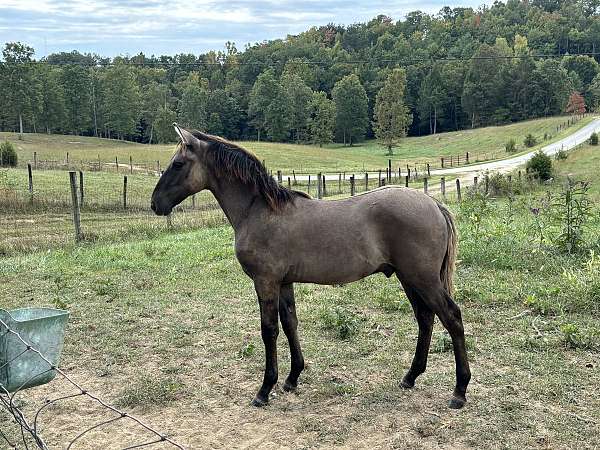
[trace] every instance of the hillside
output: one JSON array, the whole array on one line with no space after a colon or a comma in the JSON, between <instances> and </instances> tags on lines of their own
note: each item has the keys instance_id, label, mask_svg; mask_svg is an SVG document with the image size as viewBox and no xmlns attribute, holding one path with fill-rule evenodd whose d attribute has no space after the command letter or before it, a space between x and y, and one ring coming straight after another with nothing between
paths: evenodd
<instances>
[{"instance_id":1,"label":"hillside","mask_svg":"<svg viewBox=\"0 0 600 450\"><path fill-rule=\"evenodd\" d=\"M571 132L589 122L591 118L587 117L557 134L557 127L566 123L569 117L557 116L496 127L488 127L417 137L405 138L395 150L392 158L395 167L399 165L430 162L434 165L440 165L439 158L460 155L463 162L467 151L470 155L470 162L507 157L504 145L510 138L515 139L520 150L524 150L522 142L526 133L533 133L541 144L545 135L553 140ZM167 165L174 149L174 144L155 145L137 144L132 142L89 137L37 134L27 133L21 141L15 133L0 133L0 140L11 140L17 147L20 165L24 165L33 158L33 151L37 152L38 161L51 160L64 163L68 151L70 162L100 160L104 163L114 164L116 156L120 164L128 165L130 155L135 165L146 165L155 170L158 160L162 169ZM360 171L387 167L388 156L385 149L372 140L350 147L345 147L340 144L332 144L321 148L317 146L249 141L244 141L240 144L251 150L273 170L304 172L333 171Z\"/></svg>"}]
</instances>

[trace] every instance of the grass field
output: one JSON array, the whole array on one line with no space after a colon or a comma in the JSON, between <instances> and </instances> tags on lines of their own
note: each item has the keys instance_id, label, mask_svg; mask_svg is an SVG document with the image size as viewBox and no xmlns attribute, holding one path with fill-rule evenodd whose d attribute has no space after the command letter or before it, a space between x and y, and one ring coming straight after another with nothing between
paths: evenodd
<instances>
[{"instance_id":1,"label":"grass field","mask_svg":"<svg viewBox=\"0 0 600 450\"><path fill-rule=\"evenodd\" d=\"M301 339L308 364L297 394L285 394L278 387L269 407L257 410L248 406L262 377L263 349L260 338L258 309L250 280L242 272L234 256L230 226L156 235L125 242L93 244L0 259L0 293L5 308L52 304L72 311L62 366L86 386L164 431L188 448L420 448L596 448L600 446L600 364L600 219L596 213L585 233L585 247L572 255L560 252L552 240L560 226L544 214L544 236L538 234L539 216L530 211L547 203L547 188L556 196L561 180L512 200L475 197L453 207L461 236L455 298L462 307L473 374L467 407L456 412L445 407L454 383L454 363L449 339L436 322L428 369L411 392L402 390L398 384L412 357L418 331L410 308L396 281L378 275L344 286L297 285L296 290ZM86 425L102 417L99 410L79 401L57 405L43 417L43 433L51 447L58 447ZM599 183L600 173L591 169L598 148L583 147L557 166L558 171ZM108 448L135 442L136 430L112 426L97 430L87 442L101 442ZM25 393L25 410L63 391L64 385L58 382ZM283 332L279 337L281 380L289 368L289 357Z\"/></svg>"},{"instance_id":2,"label":"grass field","mask_svg":"<svg viewBox=\"0 0 600 450\"><path fill-rule=\"evenodd\" d=\"M411 137L403 140L392 156L394 167L411 163L439 165L441 156L460 155L463 162L466 152L470 152L470 162L505 157L504 145L511 137L516 140L520 150L524 150L522 141L525 135L531 132L536 136L541 146L545 134L553 139L568 134L593 120L591 116L579 120L576 124L557 133L557 126L565 124L568 118L562 116L521 122L499 127L490 127L446 133L422 137ZM124 170L131 155L134 165L156 170L158 160L163 169L169 161L175 145L145 145L122 141L86 137L33 134L25 134L23 140L18 140L15 133L0 133L0 140L9 139L17 145L20 163L24 164L32 159L35 150L38 160L50 160L65 163L67 151L70 163L76 166L78 161L103 161L105 170L115 170L115 156ZM321 148L315 146L260 142L251 141L240 144L251 150L273 170L281 170L285 173L297 172L342 171L355 171L374 170L387 167L388 157L385 149L372 140L350 148L335 143Z\"/></svg>"}]
</instances>

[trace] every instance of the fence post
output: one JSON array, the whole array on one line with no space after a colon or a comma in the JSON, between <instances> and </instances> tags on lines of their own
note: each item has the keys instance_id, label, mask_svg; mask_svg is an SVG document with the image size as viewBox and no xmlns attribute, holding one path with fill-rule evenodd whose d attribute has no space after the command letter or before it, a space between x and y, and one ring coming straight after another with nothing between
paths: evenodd
<instances>
[{"instance_id":1,"label":"fence post","mask_svg":"<svg viewBox=\"0 0 600 450\"><path fill-rule=\"evenodd\" d=\"M416 165L415 164L414 173L415 180L418 180L418 174Z\"/></svg>"},{"instance_id":2,"label":"fence post","mask_svg":"<svg viewBox=\"0 0 600 450\"><path fill-rule=\"evenodd\" d=\"M431 176L430 171L430 165L431 164L427 163L427 173L429 178Z\"/></svg>"},{"instance_id":3,"label":"fence post","mask_svg":"<svg viewBox=\"0 0 600 450\"><path fill-rule=\"evenodd\" d=\"M407 179L410 179L411 175L411 171L410 168L407 167Z\"/></svg>"},{"instance_id":4,"label":"fence post","mask_svg":"<svg viewBox=\"0 0 600 450\"><path fill-rule=\"evenodd\" d=\"M518 173L518 179L520 183L521 181L521 170L519 170Z\"/></svg>"},{"instance_id":5,"label":"fence post","mask_svg":"<svg viewBox=\"0 0 600 450\"><path fill-rule=\"evenodd\" d=\"M388 159L388 171L387 178L390 179L391 179L392 176L392 172L391 159Z\"/></svg>"},{"instance_id":6,"label":"fence post","mask_svg":"<svg viewBox=\"0 0 600 450\"><path fill-rule=\"evenodd\" d=\"M462 200L461 191L460 178L459 180L457 177L456 182L457 198L459 202Z\"/></svg>"},{"instance_id":7,"label":"fence post","mask_svg":"<svg viewBox=\"0 0 600 450\"><path fill-rule=\"evenodd\" d=\"M381 186L386 186L386 177L383 177L381 181Z\"/></svg>"},{"instance_id":8,"label":"fence post","mask_svg":"<svg viewBox=\"0 0 600 450\"><path fill-rule=\"evenodd\" d=\"M378 186L381 187L382 171L383 170L379 169L378 174Z\"/></svg>"},{"instance_id":9,"label":"fence post","mask_svg":"<svg viewBox=\"0 0 600 450\"><path fill-rule=\"evenodd\" d=\"M291 179L288 175L287 179L288 189L291 189Z\"/></svg>"},{"instance_id":10,"label":"fence post","mask_svg":"<svg viewBox=\"0 0 600 450\"><path fill-rule=\"evenodd\" d=\"M34 204L33 203L33 185L32 168L31 164L28 163L27 165L28 169L28 188L30 196L30 203Z\"/></svg>"},{"instance_id":11,"label":"fence post","mask_svg":"<svg viewBox=\"0 0 600 450\"><path fill-rule=\"evenodd\" d=\"M83 207L84 203L84 178L83 171L79 171L80 193L79 191L80 201L80 207Z\"/></svg>"},{"instance_id":12,"label":"fence post","mask_svg":"<svg viewBox=\"0 0 600 450\"><path fill-rule=\"evenodd\" d=\"M127 208L127 176L124 176L123 183L123 209L126 210Z\"/></svg>"},{"instance_id":13,"label":"fence post","mask_svg":"<svg viewBox=\"0 0 600 450\"><path fill-rule=\"evenodd\" d=\"M450 166L453 167L453 155L451 155L450 158Z\"/></svg>"},{"instance_id":14,"label":"fence post","mask_svg":"<svg viewBox=\"0 0 600 450\"><path fill-rule=\"evenodd\" d=\"M402 176L401 172L401 168L399 165L398 170L398 176L397 181L399 182Z\"/></svg>"},{"instance_id":15,"label":"fence post","mask_svg":"<svg viewBox=\"0 0 600 450\"><path fill-rule=\"evenodd\" d=\"M441 177L440 184L441 193L445 201L446 192L445 185L445 177Z\"/></svg>"},{"instance_id":16,"label":"fence post","mask_svg":"<svg viewBox=\"0 0 600 450\"><path fill-rule=\"evenodd\" d=\"M310 196L311 180L311 175L308 175L308 176L307 192Z\"/></svg>"},{"instance_id":17,"label":"fence post","mask_svg":"<svg viewBox=\"0 0 600 450\"><path fill-rule=\"evenodd\" d=\"M133 174L133 168L132 157L130 154L129 158L130 162L130 174Z\"/></svg>"},{"instance_id":18,"label":"fence post","mask_svg":"<svg viewBox=\"0 0 600 450\"><path fill-rule=\"evenodd\" d=\"M157 172L159 176L160 174L160 162L161 161L157 160Z\"/></svg>"},{"instance_id":19,"label":"fence post","mask_svg":"<svg viewBox=\"0 0 600 450\"><path fill-rule=\"evenodd\" d=\"M100 154L98 154L98 171L101 171L102 169L101 161L100 156Z\"/></svg>"},{"instance_id":20,"label":"fence post","mask_svg":"<svg viewBox=\"0 0 600 450\"><path fill-rule=\"evenodd\" d=\"M409 179L410 175L406 175L405 178L405 187L407 187L408 189L409 185Z\"/></svg>"},{"instance_id":21,"label":"fence post","mask_svg":"<svg viewBox=\"0 0 600 450\"><path fill-rule=\"evenodd\" d=\"M118 174L119 170L118 157L116 156L115 157L115 161L116 171Z\"/></svg>"},{"instance_id":22,"label":"fence post","mask_svg":"<svg viewBox=\"0 0 600 450\"><path fill-rule=\"evenodd\" d=\"M469 164L469 153L467 150L466 155L466 164Z\"/></svg>"},{"instance_id":23,"label":"fence post","mask_svg":"<svg viewBox=\"0 0 600 450\"><path fill-rule=\"evenodd\" d=\"M428 192L428 180L426 177L423 179L424 183L423 187L424 189L424 193L427 194Z\"/></svg>"},{"instance_id":24,"label":"fence post","mask_svg":"<svg viewBox=\"0 0 600 450\"><path fill-rule=\"evenodd\" d=\"M35 150L33 153L34 167L34 169L37 170L37 153Z\"/></svg>"},{"instance_id":25,"label":"fence post","mask_svg":"<svg viewBox=\"0 0 600 450\"><path fill-rule=\"evenodd\" d=\"M70 170L69 175L72 200L73 219L75 231L75 240L80 241L82 237L80 219L80 211L77 191L76 172Z\"/></svg>"},{"instance_id":26,"label":"fence post","mask_svg":"<svg viewBox=\"0 0 600 450\"><path fill-rule=\"evenodd\" d=\"M324 175L322 175L322 195L324 198L327 194L326 189L326 176Z\"/></svg>"},{"instance_id":27,"label":"fence post","mask_svg":"<svg viewBox=\"0 0 600 450\"><path fill-rule=\"evenodd\" d=\"M291 171L293 172L293 182L294 186L297 184L295 170Z\"/></svg>"},{"instance_id":28,"label":"fence post","mask_svg":"<svg viewBox=\"0 0 600 450\"><path fill-rule=\"evenodd\" d=\"M355 177L353 174L350 178L350 190L351 196L354 196L355 194Z\"/></svg>"},{"instance_id":29,"label":"fence post","mask_svg":"<svg viewBox=\"0 0 600 450\"><path fill-rule=\"evenodd\" d=\"M322 198L322 174L319 172L317 176L317 198L320 199Z\"/></svg>"},{"instance_id":30,"label":"fence post","mask_svg":"<svg viewBox=\"0 0 600 450\"><path fill-rule=\"evenodd\" d=\"M365 191L368 191L368 182L369 184L368 177L368 172L365 172Z\"/></svg>"},{"instance_id":31,"label":"fence post","mask_svg":"<svg viewBox=\"0 0 600 450\"><path fill-rule=\"evenodd\" d=\"M281 170L277 170L277 179L278 183L282 184L282 174Z\"/></svg>"},{"instance_id":32,"label":"fence post","mask_svg":"<svg viewBox=\"0 0 600 450\"><path fill-rule=\"evenodd\" d=\"M69 152L66 152L66 165L68 169L69 163Z\"/></svg>"},{"instance_id":33,"label":"fence post","mask_svg":"<svg viewBox=\"0 0 600 450\"><path fill-rule=\"evenodd\" d=\"M338 191L340 195L342 192L342 175L343 174L339 173L338 186Z\"/></svg>"},{"instance_id":34,"label":"fence post","mask_svg":"<svg viewBox=\"0 0 600 450\"><path fill-rule=\"evenodd\" d=\"M473 184L475 187L476 189L478 185L478 178L479 177L475 176L474 175Z\"/></svg>"},{"instance_id":35,"label":"fence post","mask_svg":"<svg viewBox=\"0 0 600 450\"><path fill-rule=\"evenodd\" d=\"M441 168L444 168L444 159L445 158L441 157Z\"/></svg>"},{"instance_id":36,"label":"fence post","mask_svg":"<svg viewBox=\"0 0 600 450\"><path fill-rule=\"evenodd\" d=\"M485 186L485 194L488 194L489 190L489 176L486 172L485 178L484 176Z\"/></svg>"}]
</instances>

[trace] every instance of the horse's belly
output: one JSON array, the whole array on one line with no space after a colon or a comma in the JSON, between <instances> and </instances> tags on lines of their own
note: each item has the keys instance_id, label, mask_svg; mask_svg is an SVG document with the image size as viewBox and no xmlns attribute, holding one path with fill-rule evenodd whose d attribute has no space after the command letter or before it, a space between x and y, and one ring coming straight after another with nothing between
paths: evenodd
<instances>
[{"instance_id":1,"label":"horse's belly","mask_svg":"<svg viewBox=\"0 0 600 450\"><path fill-rule=\"evenodd\" d=\"M286 281L293 282L301 282L330 285L331 284L341 284L356 281L377 272L382 271L382 267L386 266L386 262L381 257L371 258L366 258L363 256L348 255L348 258L341 257L323 256L316 255L315 257L301 262L299 261L290 266L288 273L286 277Z\"/></svg>"}]
</instances>

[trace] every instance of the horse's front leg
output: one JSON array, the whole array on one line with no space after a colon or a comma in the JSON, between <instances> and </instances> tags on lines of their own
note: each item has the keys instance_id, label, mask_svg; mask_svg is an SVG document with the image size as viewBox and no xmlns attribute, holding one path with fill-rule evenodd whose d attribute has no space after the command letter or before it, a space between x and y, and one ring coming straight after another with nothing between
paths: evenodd
<instances>
[{"instance_id":1,"label":"horse's front leg","mask_svg":"<svg viewBox=\"0 0 600 450\"><path fill-rule=\"evenodd\" d=\"M280 284L271 280L259 279L255 279L254 281L259 303L261 318L261 333L265 349L265 359L266 359L263 383L252 404L258 407L267 405L270 393L277 381L278 375L277 352L277 339L279 331L278 315L280 288Z\"/></svg>"},{"instance_id":2,"label":"horse's front leg","mask_svg":"<svg viewBox=\"0 0 600 450\"><path fill-rule=\"evenodd\" d=\"M293 283L281 285L279 308L279 312L283 330L288 339L291 357L291 371L285 382L283 389L288 392L293 391L297 388L298 378L304 367L304 359L302 353L297 330L298 323L295 304Z\"/></svg>"}]
</instances>

